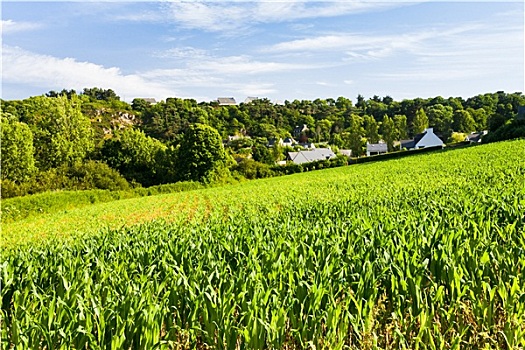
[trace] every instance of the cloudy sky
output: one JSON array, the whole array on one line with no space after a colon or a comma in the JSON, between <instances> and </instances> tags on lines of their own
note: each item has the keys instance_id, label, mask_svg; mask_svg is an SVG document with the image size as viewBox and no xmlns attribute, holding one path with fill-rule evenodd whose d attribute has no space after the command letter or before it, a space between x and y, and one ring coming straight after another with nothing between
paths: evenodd
<instances>
[{"instance_id":1,"label":"cloudy sky","mask_svg":"<svg viewBox=\"0 0 525 350\"><path fill-rule=\"evenodd\" d=\"M391 95L396 100L415 97L454 96L469 97L481 93L503 90L507 92L524 91L524 5L522 1L475 2L428 1L418 2L396 1L322 1L312 2L267 0L256 2L237 1L87 2L2 2L2 99L21 99L55 90L72 89L80 91L85 87L111 88L127 102L136 97L180 97L208 101L221 97L234 97L241 102L248 96L266 97L272 100L311 99L344 96L354 100L359 93L366 97Z\"/></svg>"}]
</instances>

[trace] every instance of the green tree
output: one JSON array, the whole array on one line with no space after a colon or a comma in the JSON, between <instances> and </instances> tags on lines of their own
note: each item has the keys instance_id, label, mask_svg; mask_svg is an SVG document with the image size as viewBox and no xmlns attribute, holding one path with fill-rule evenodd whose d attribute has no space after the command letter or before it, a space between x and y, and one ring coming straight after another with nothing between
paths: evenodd
<instances>
[{"instance_id":1,"label":"green tree","mask_svg":"<svg viewBox=\"0 0 525 350\"><path fill-rule=\"evenodd\" d=\"M330 133L332 125L331 121L326 119L316 120L316 127L317 141L319 142L324 141L328 141L330 137Z\"/></svg>"},{"instance_id":2,"label":"green tree","mask_svg":"<svg viewBox=\"0 0 525 350\"><path fill-rule=\"evenodd\" d=\"M81 101L77 95L72 95L70 99L64 94L53 98L43 96L33 97L24 101L27 107L24 118L33 131L35 151L35 158L37 165L40 169L47 169L64 165L71 165L84 159L94 148L93 130L89 119L81 113Z\"/></svg>"},{"instance_id":3,"label":"green tree","mask_svg":"<svg viewBox=\"0 0 525 350\"><path fill-rule=\"evenodd\" d=\"M416 134L422 133L427 127L428 129L429 122L428 118L425 112L421 107L416 113L415 117L413 121L413 133Z\"/></svg>"},{"instance_id":4,"label":"green tree","mask_svg":"<svg viewBox=\"0 0 525 350\"><path fill-rule=\"evenodd\" d=\"M1 161L0 172L2 180L10 180L17 183L25 182L36 170L34 156L33 135L28 125L17 120L12 115L4 114L1 119L0 128Z\"/></svg>"},{"instance_id":5,"label":"green tree","mask_svg":"<svg viewBox=\"0 0 525 350\"><path fill-rule=\"evenodd\" d=\"M267 164L274 164L274 160L271 153L270 152L266 146L261 144L256 144L252 149L252 156L255 161Z\"/></svg>"},{"instance_id":6,"label":"green tree","mask_svg":"<svg viewBox=\"0 0 525 350\"><path fill-rule=\"evenodd\" d=\"M378 134L379 127L377 122L374 117L365 114L364 118L365 132L365 136L367 139L369 143L378 143L379 141L379 132Z\"/></svg>"},{"instance_id":7,"label":"green tree","mask_svg":"<svg viewBox=\"0 0 525 350\"><path fill-rule=\"evenodd\" d=\"M364 135L365 131L363 127L363 118L356 114L351 114L348 119L349 123L349 127L344 131L343 138L345 142L345 145L351 149L353 155L359 155L363 153L363 144L362 139Z\"/></svg>"},{"instance_id":8,"label":"green tree","mask_svg":"<svg viewBox=\"0 0 525 350\"><path fill-rule=\"evenodd\" d=\"M468 111L461 109L454 111L454 121L453 125L454 131L462 133L469 133L476 129L476 124L474 119Z\"/></svg>"},{"instance_id":9,"label":"green tree","mask_svg":"<svg viewBox=\"0 0 525 350\"><path fill-rule=\"evenodd\" d=\"M474 108L467 108L467 111L470 113L474 120L476 125L476 130L486 130L487 126L488 114L484 108L472 109Z\"/></svg>"},{"instance_id":10,"label":"green tree","mask_svg":"<svg viewBox=\"0 0 525 350\"><path fill-rule=\"evenodd\" d=\"M405 115L395 115L394 118L394 122L397 135L400 140L403 140L408 139L408 135L407 118Z\"/></svg>"},{"instance_id":11,"label":"green tree","mask_svg":"<svg viewBox=\"0 0 525 350\"><path fill-rule=\"evenodd\" d=\"M396 130L396 128L394 122L391 118L386 115L385 115L383 119L382 125L382 137L386 144L387 144L388 150L389 152L394 150L394 142L398 137Z\"/></svg>"},{"instance_id":12,"label":"green tree","mask_svg":"<svg viewBox=\"0 0 525 350\"><path fill-rule=\"evenodd\" d=\"M227 175L227 156L223 146L221 138L218 132L210 126L199 124L189 125L182 139L178 152L178 156L179 176L181 180L190 181L199 181L207 183L213 182Z\"/></svg>"},{"instance_id":13,"label":"green tree","mask_svg":"<svg viewBox=\"0 0 525 350\"><path fill-rule=\"evenodd\" d=\"M120 100L120 97L116 95L116 93L111 89L104 89L95 87L93 88L84 88L82 93L83 95L88 97L92 100L103 100L105 101Z\"/></svg>"},{"instance_id":14,"label":"green tree","mask_svg":"<svg viewBox=\"0 0 525 350\"><path fill-rule=\"evenodd\" d=\"M160 169L163 163L167 147L159 141L145 135L143 131L137 130L132 128L128 128L121 132L116 134L116 137L105 142L101 150L102 160L113 168L118 170L127 180L139 182L143 185L148 186L166 182Z\"/></svg>"},{"instance_id":15,"label":"green tree","mask_svg":"<svg viewBox=\"0 0 525 350\"><path fill-rule=\"evenodd\" d=\"M435 132L441 134L444 139L447 139L452 134L453 128L453 111L452 107L440 104L436 104L429 107L426 112L428 116L429 125L433 127Z\"/></svg>"}]
</instances>

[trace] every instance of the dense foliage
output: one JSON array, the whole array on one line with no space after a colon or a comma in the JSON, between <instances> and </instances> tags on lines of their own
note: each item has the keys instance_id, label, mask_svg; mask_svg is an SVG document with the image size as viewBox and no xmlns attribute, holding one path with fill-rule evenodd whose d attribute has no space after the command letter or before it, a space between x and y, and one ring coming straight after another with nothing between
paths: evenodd
<instances>
[{"instance_id":1,"label":"dense foliage","mask_svg":"<svg viewBox=\"0 0 525 350\"><path fill-rule=\"evenodd\" d=\"M519 106L525 105L525 96L520 93L487 93L464 99L459 97L395 100L388 96L366 99L359 94L355 104L347 98L286 101L282 104L275 104L264 98L237 105L221 106L216 101L199 103L191 99L168 98L155 104L136 97L131 104L122 101L112 89L88 88L77 94L74 90L52 91L43 96L32 97L21 101L2 101L3 119L10 120L2 135L6 142L2 164L7 171L2 174L2 186L10 189L1 196L14 193L29 194L57 188L21 186L22 181L35 184L47 172L92 160L103 162L115 169L133 186L149 186L185 180L210 182L228 177L228 168L236 167L238 176L253 177L252 165L248 163L238 167L231 159L241 162L251 158L259 163L271 165L286 158L287 152L293 149L278 146L268 149L267 144L280 138L292 137L298 142L308 144L312 142L341 149L351 149L353 157L365 154L367 142L373 143L383 140L392 152L398 143L430 127L445 141L457 141L457 135L488 129L493 132L503 127L508 127L500 133L504 138L522 134L512 132L512 121L515 117ZM204 125L214 131L213 143L201 143L191 135L195 125ZM207 160L215 164L223 163L221 172L208 177ZM24 135L24 154L18 154L16 147L7 145ZM26 170L11 171L20 168L15 159L27 163ZM268 175L263 165L257 164L262 178ZM216 140L224 140L226 156L221 148Z\"/></svg>"},{"instance_id":2,"label":"dense foliage","mask_svg":"<svg viewBox=\"0 0 525 350\"><path fill-rule=\"evenodd\" d=\"M122 203L122 208L134 217L166 207L165 220L126 229L108 230L68 241L65 236L55 241L4 247L1 256L2 311L1 340L8 348L143 349L163 348L288 349L322 348L331 349L416 349L517 349L525 347L525 181L525 139L312 173L248 182L234 186L201 190ZM86 221L109 219L105 206L98 213L81 209ZM47 218L57 227L68 215L61 213ZM18 234L5 225L4 234Z\"/></svg>"}]
</instances>

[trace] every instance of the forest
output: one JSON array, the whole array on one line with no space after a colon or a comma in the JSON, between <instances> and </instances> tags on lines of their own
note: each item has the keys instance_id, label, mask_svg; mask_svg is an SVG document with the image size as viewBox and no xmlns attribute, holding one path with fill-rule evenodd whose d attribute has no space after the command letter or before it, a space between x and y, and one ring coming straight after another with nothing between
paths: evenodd
<instances>
[{"instance_id":1,"label":"forest","mask_svg":"<svg viewBox=\"0 0 525 350\"><path fill-rule=\"evenodd\" d=\"M519 106L525 106L525 97L521 92L507 93L500 91L466 98L452 97L415 98L396 101L389 96L368 98L358 95L355 102L345 97L309 100L298 100L275 103L263 98L236 105L221 106L217 101L201 102L192 99L170 98L152 104L147 98L135 98L131 104L124 102L113 90L94 87L78 92L74 90L51 91L43 95L20 100L2 101L1 134L1 183L3 198L61 189L99 189L120 190L186 181L208 184L271 176L306 170L293 164L278 166L275 162L285 160L290 147L267 147L269 141L280 138L293 137L299 142L331 147L336 153L340 149L351 149L353 157L364 156L367 142L376 144L380 139L387 143L389 151L395 151L399 140L411 138L429 126L446 143L462 141L469 132L489 130L484 142L525 136L525 122L517 118ZM346 163L345 157L341 156L332 162L317 167L330 167Z\"/></svg>"}]
</instances>

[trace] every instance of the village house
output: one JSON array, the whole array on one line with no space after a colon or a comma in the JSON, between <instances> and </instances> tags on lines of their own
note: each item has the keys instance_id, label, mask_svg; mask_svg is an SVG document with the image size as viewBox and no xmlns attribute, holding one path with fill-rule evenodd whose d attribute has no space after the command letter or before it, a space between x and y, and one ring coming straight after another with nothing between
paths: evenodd
<instances>
[{"instance_id":1,"label":"village house","mask_svg":"<svg viewBox=\"0 0 525 350\"><path fill-rule=\"evenodd\" d=\"M232 97L219 97L217 100L217 101L220 106L231 105L235 105L237 104L235 99Z\"/></svg>"},{"instance_id":2,"label":"village house","mask_svg":"<svg viewBox=\"0 0 525 350\"><path fill-rule=\"evenodd\" d=\"M327 148L318 148L313 150L294 152L288 152L288 160L292 161L296 164L300 164L331 159L336 158L335 154L331 149Z\"/></svg>"},{"instance_id":3,"label":"village house","mask_svg":"<svg viewBox=\"0 0 525 350\"><path fill-rule=\"evenodd\" d=\"M372 144L367 142L367 149L366 154L367 156L383 154L388 152L388 148L386 143L382 143Z\"/></svg>"},{"instance_id":4,"label":"village house","mask_svg":"<svg viewBox=\"0 0 525 350\"><path fill-rule=\"evenodd\" d=\"M309 130L306 124L301 125L303 126L296 126L293 131L293 135L295 138L299 138L303 132L304 133L307 132Z\"/></svg>"},{"instance_id":5,"label":"village house","mask_svg":"<svg viewBox=\"0 0 525 350\"><path fill-rule=\"evenodd\" d=\"M466 136L465 141L469 141L471 143L481 143L482 137L488 133L487 129L483 131L479 132L473 132L469 134Z\"/></svg>"},{"instance_id":6,"label":"village house","mask_svg":"<svg viewBox=\"0 0 525 350\"><path fill-rule=\"evenodd\" d=\"M401 148L404 148L408 150L439 146L443 147L444 145L443 141L433 132L433 128L428 128L422 133L418 134L411 140L401 140Z\"/></svg>"}]
</instances>

